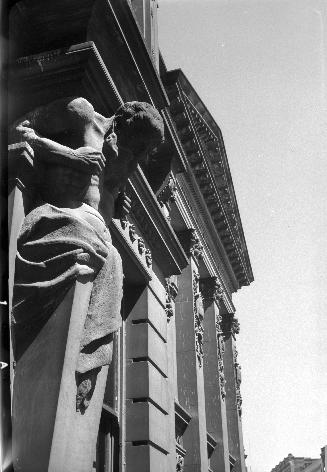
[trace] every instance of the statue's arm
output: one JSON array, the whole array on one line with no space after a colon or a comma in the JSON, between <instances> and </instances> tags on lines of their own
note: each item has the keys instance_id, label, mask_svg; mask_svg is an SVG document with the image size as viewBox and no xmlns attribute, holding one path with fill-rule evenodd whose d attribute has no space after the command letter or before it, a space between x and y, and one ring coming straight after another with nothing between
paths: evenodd
<instances>
[{"instance_id":1,"label":"statue's arm","mask_svg":"<svg viewBox=\"0 0 327 472\"><path fill-rule=\"evenodd\" d=\"M105 163L105 159L102 153L90 147L83 147L76 149L70 148L50 139L38 135L33 129L28 126L30 122L26 121L16 127L16 129L20 134L21 139L28 142L35 152L38 159L44 163L62 165L74 168L83 172L90 173L99 173L104 169Z\"/></svg>"},{"instance_id":2,"label":"statue's arm","mask_svg":"<svg viewBox=\"0 0 327 472\"><path fill-rule=\"evenodd\" d=\"M45 105L39 106L18 119L9 127L9 139L10 143L17 142L20 137L18 127L24 122L29 122L29 127L35 130L39 134L49 138L63 133L70 132L73 124L74 127L80 119L83 124L92 122L94 120L95 112L92 104L82 97L66 97L52 101Z\"/></svg>"}]
</instances>

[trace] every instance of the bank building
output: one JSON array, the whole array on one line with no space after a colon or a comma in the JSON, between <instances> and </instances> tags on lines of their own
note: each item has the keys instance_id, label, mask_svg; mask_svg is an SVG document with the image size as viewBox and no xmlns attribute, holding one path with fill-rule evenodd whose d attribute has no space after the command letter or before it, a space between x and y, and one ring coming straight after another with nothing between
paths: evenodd
<instances>
[{"instance_id":1,"label":"bank building","mask_svg":"<svg viewBox=\"0 0 327 472\"><path fill-rule=\"evenodd\" d=\"M14 471L31 472L246 472L242 430L241 370L236 345L239 326L232 299L233 293L254 281L221 129L182 70L167 70L158 45L158 0L20 0L13 3L9 12L9 116L8 205L9 229L9 282L10 308L13 312L11 335L12 457Z\"/></svg>"}]
</instances>

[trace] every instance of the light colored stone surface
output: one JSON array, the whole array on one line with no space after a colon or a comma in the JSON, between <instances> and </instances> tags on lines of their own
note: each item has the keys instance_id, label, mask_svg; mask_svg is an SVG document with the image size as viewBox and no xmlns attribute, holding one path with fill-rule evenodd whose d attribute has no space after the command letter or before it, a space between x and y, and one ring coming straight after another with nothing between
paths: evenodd
<instances>
[{"instance_id":1,"label":"light colored stone surface","mask_svg":"<svg viewBox=\"0 0 327 472\"><path fill-rule=\"evenodd\" d=\"M102 405L102 401L108 368L104 366L98 376L96 387L89 406L84 415L76 411L76 391L75 372L79 351L81 336L93 282L84 282L77 282L19 360L15 371L13 409L13 453L15 470L25 472L72 472L87 472L91 470L93 455Z\"/></svg>"},{"instance_id":2,"label":"light colored stone surface","mask_svg":"<svg viewBox=\"0 0 327 472\"><path fill-rule=\"evenodd\" d=\"M137 446L129 445L127 447L127 465L126 472L170 472L175 472L176 468L171 470L167 468L167 464L168 456L156 449L150 445L141 445Z\"/></svg>"}]
</instances>

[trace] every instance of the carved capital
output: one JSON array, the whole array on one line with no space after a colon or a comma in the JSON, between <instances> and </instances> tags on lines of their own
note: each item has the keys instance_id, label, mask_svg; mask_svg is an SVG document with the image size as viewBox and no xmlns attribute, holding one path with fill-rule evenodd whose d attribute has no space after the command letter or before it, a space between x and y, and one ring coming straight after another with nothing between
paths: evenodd
<instances>
[{"instance_id":1,"label":"carved capital","mask_svg":"<svg viewBox=\"0 0 327 472\"><path fill-rule=\"evenodd\" d=\"M167 279L166 280L166 307L165 309L167 317L167 321L169 322L171 318L174 314L174 301L178 293L177 278L173 276Z\"/></svg>"},{"instance_id":2,"label":"carved capital","mask_svg":"<svg viewBox=\"0 0 327 472\"><path fill-rule=\"evenodd\" d=\"M209 278L201 279L200 282L200 288L205 305L209 306L211 304L215 301L221 300L223 297L223 292L224 294L223 288L219 282L217 277L207 277Z\"/></svg>"},{"instance_id":3,"label":"carved capital","mask_svg":"<svg viewBox=\"0 0 327 472\"><path fill-rule=\"evenodd\" d=\"M236 334L239 334L240 330L240 325L237 318L232 315L224 315L221 323L223 334L225 339L228 339L231 335L235 340L236 338Z\"/></svg>"},{"instance_id":4,"label":"carved capital","mask_svg":"<svg viewBox=\"0 0 327 472\"><path fill-rule=\"evenodd\" d=\"M203 247L196 232L194 228L189 229L185 230L178 233L178 237L183 248L188 257L193 256L197 260L202 258L203 251Z\"/></svg>"}]
</instances>

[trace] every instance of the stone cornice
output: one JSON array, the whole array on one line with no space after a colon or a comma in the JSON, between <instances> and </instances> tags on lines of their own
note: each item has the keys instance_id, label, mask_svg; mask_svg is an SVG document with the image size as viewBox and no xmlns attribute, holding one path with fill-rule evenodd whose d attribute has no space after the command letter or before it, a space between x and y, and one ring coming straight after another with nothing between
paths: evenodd
<instances>
[{"instance_id":1,"label":"stone cornice","mask_svg":"<svg viewBox=\"0 0 327 472\"><path fill-rule=\"evenodd\" d=\"M11 89L20 99L20 108L18 112L13 111L15 116L10 118L10 122L17 118L17 113L19 116L41 104L49 102L49 90L51 90L51 100L65 96L82 96L89 100L97 110L109 117L122 103L122 99L113 80L100 55L93 41L83 43L77 44L65 49L57 49L30 56L19 58L12 67ZM62 86L63 81L70 84L67 88ZM26 94L27 88L31 93Z\"/></svg>"},{"instance_id":2,"label":"stone cornice","mask_svg":"<svg viewBox=\"0 0 327 472\"><path fill-rule=\"evenodd\" d=\"M176 202L176 206L185 226L189 228L195 228L198 235L204 248L201 264L206 267L205 272L210 276L219 276L220 282L224 289L224 304L228 313L235 312L231 299L231 293L237 290L238 284L228 260L222 244L217 235L215 227L204 200L196 184L194 176L190 173L181 173L176 176L177 185Z\"/></svg>"},{"instance_id":3,"label":"stone cornice","mask_svg":"<svg viewBox=\"0 0 327 472\"><path fill-rule=\"evenodd\" d=\"M169 72L164 76L164 82L171 102L170 111L192 172L206 204L233 271L240 287L248 284L253 280L253 276L232 181L221 133L219 128L182 72L178 70Z\"/></svg>"},{"instance_id":4,"label":"stone cornice","mask_svg":"<svg viewBox=\"0 0 327 472\"><path fill-rule=\"evenodd\" d=\"M114 82L124 81L124 72L128 69L129 75L125 79L130 84L121 93L125 101L135 99L150 101L159 109L166 107L169 103L166 93L137 24L130 2L126 0L113 0L109 2L104 0L85 0L81 4L80 0L61 1L51 2L55 5L44 2L31 2L27 0L20 0L18 7L14 5L11 11L11 33L14 46L12 50L13 57L26 56L32 53L40 53L51 48L62 48L66 50L73 44L78 42L93 41L101 55L105 65L114 75ZM134 89L131 96L127 96L130 89Z\"/></svg>"}]
</instances>

